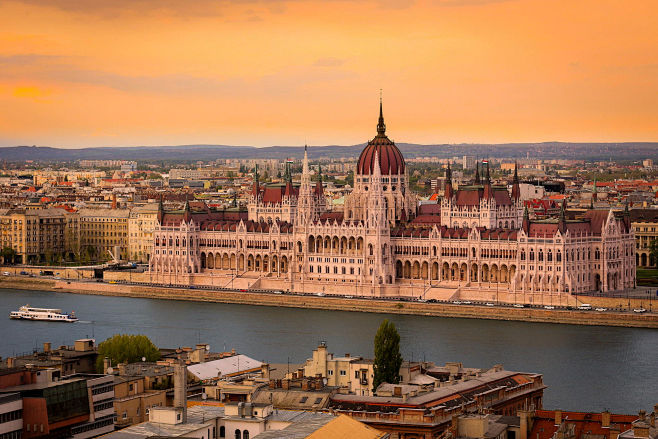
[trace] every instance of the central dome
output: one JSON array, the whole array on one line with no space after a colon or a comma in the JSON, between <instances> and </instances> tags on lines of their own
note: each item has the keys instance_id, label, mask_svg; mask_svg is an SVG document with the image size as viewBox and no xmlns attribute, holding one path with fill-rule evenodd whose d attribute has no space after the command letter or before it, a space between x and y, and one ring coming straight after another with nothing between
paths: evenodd
<instances>
[{"instance_id":1,"label":"central dome","mask_svg":"<svg viewBox=\"0 0 658 439\"><path fill-rule=\"evenodd\" d=\"M377 155L382 175L400 175L405 173L405 162L401 152L391 140L385 135L385 127L381 101L380 103L380 114L377 129L378 134L370 141L361 153L357 165L357 174L364 175L369 175L373 172L374 166L375 154Z\"/></svg>"}]
</instances>

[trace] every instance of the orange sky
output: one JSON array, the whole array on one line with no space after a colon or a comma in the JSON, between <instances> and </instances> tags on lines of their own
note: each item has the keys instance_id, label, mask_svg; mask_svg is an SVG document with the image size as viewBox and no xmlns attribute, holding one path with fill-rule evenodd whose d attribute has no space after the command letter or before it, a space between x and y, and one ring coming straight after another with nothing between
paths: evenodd
<instances>
[{"instance_id":1,"label":"orange sky","mask_svg":"<svg viewBox=\"0 0 658 439\"><path fill-rule=\"evenodd\" d=\"M34 144L66 147L203 143L245 145L356 144L375 134L379 89L384 89L384 108L389 136L397 142L430 143L539 141L658 141L658 2L654 0L421 0L404 2L392 0L193 0L124 0L102 1L76 0L0 1L0 145Z\"/></svg>"}]
</instances>

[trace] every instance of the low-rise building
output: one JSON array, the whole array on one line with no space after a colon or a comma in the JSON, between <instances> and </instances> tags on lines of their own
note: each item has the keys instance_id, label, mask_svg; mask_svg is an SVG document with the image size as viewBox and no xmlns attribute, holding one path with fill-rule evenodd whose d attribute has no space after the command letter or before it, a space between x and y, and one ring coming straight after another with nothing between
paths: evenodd
<instances>
[{"instance_id":1,"label":"low-rise building","mask_svg":"<svg viewBox=\"0 0 658 439\"><path fill-rule=\"evenodd\" d=\"M50 342L43 343L43 351L35 351L31 354L22 355L14 357L8 357L6 360L6 366L10 368L27 366L34 370L50 368L58 370L61 376L79 373L87 374L96 372L96 361L98 354L94 339L80 339L75 341L73 346L61 346L53 350Z\"/></svg>"},{"instance_id":2,"label":"low-rise building","mask_svg":"<svg viewBox=\"0 0 658 439\"><path fill-rule=\"evenodd\" d=\"M635 232L636 246L636 265L639 267L656 267L657 262L655 257L651 252L651 246L654 241L658 243L658 209L632 209L630 212L631 224Z\"/></svg>"}]
</instances>

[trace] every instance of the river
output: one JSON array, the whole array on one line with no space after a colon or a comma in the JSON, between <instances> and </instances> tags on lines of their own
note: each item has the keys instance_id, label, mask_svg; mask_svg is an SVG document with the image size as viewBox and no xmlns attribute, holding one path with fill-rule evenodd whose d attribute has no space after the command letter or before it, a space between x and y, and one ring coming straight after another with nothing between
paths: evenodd
<instances>
[{"instance_id":1,"label":"river","mask_svg":"<svg viewBox=\"0 0 658 439\"><path fill-rule=\"evenodd\" d=\"M157 345L163 347L192 346L198 342L208 343L214 352L233 349L256 359L273 363L303 363L320 341L326 341L330 352L373 357L373 337L382 320L387 317L396 324L401 336L401 350L405 359L424 359L440 364L450 361L458 361L469 367L487 368L500 363L508 370L541 373L548 388L545 392L544 408L580 411L600 411L606 409L619 413L635 413L640 409L651 409L658 401L658 331L649 329L584 326L379 314L149 299L85 295L51 292L0 289L0 326L0 356L5 357L40 349L43 342L51 342L53 346L72 345L75 339L93 337L99 342L117 333L145 334ZM9 320L8 313L27 303L40 307L60 308L67 312L74 310L81 321L74 324Z\"/></svg>"}]
</instances>

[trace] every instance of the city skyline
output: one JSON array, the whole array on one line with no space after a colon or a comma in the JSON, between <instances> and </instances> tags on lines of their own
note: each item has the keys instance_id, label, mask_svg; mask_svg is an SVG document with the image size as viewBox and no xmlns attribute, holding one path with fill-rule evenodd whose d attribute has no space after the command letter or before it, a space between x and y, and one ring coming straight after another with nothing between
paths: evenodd
<instances>
[{"instance_id":1,"label":"city skyline","mask_svg":"<svg viewBox=\"0 0 658 439\"><path fill-rule=\"evenodd\" d=\"M384 90L385 114L390 123L388 132L395 141L425 144L475 142L493 143L554 141L581 142L654 141L658 132L658 109L655 103L658 36L651 30L657 14L650 1L612 2L466 1L420 1L404 6L392 1L298 2L200 1L192 7L178 2L116 2L92 5L72 0L56 0L44 6L35 1L23 0L0 4L0 96L0 146L35 145L62 147L157 145L204 143L258 146L316 144L352 145L366 141L371 133L380 88Z\"/></svg>"}]
</instances>

